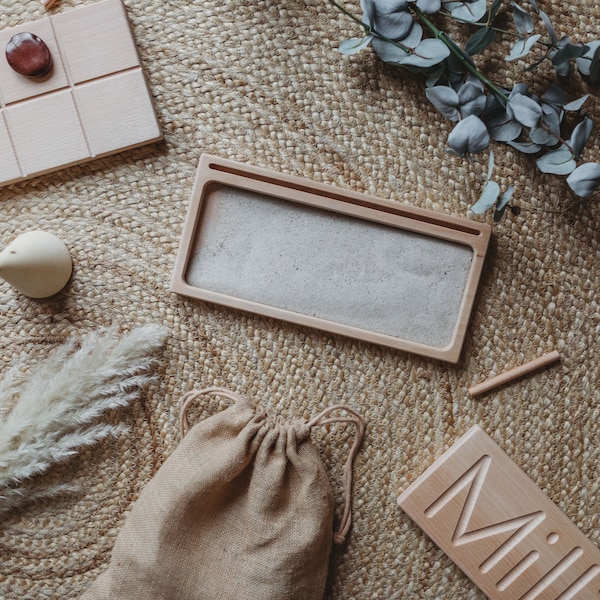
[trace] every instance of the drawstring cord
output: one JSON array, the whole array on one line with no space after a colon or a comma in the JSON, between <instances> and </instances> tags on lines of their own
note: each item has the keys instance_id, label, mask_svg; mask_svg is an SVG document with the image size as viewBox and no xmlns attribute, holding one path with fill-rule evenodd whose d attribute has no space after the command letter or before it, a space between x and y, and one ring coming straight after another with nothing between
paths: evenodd
<instances>
[{"instance_id":1,"label":"drawstring cord","mask_svg":"<svg viewBox=\"0 0 600 600\"><path fill-rule=\"evenodd\" d=\"M180 427L181 437L184 437L188 433L190 426L187 416L187 412L191 404L198 398L202 396L222 396L234 402L244 401L243 397L225 388L215 387L210 387L199 390L187 392L181 399L182 404L180 414Z\"/></svg>"},{"instance_id":2,"label":"drawstring cord","mask_svg":"<svg viewBox=\"0 0 600 600\"><path fill-rule=\"evenodd\" d=\"M341 544L344 542L350 528L352 520L352 479L353 465L365 435L366 423L364 419L355 411L344 405L338 404L327 408L317 415L307 423L309 428L335 423L354 424L356 429L354 441L343 469L343 501L344 501L342 518L338 530L334 534L334 543ZM343 410L352 415L351 417L327 417L330 413L337 410Z\"/></svg>"},{"instance_id":3,"label":"drawstring cord","mask_svg":"<svg viewBox=\"0 0 600 600\"><path fill-rule=\"evenodd\" d=\"M306 423L308 429L318 426L323 426L334 423L353 424L356 429L354 441L343 469L343 511L341 520L338 530L334 534L334 543L339 544L344 542L350 528L352 520L352 481L353 465L365 435L366 423L359 413L342 404L336 404L327 408ZM180 429L182 438L188 433L190 426L187 416L188 407L198 398L202 396L221 396L236 402L245 401L243 397L225 388L211 387L186 393L182 398L182 403L180 415ZM342 410L352 415L348 417L333 417L327 416L337 410Z\"/></svg>"}]
</instances>

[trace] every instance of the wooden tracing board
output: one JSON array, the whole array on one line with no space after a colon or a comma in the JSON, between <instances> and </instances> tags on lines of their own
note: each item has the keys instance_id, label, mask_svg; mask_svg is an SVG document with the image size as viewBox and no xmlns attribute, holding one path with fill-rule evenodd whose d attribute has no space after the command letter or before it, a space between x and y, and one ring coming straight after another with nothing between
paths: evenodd
<instances>
[{"instance_id":1,"label":"wooden tracing board","mask_svg":"<svg viewBox=\"0 0 600 600\"><path fill-rule=\"evenodd\" d=\"M583 533L533 482L481 428L474 426L399 496L398 505L426 532L491 600L600 600L600 550Z\"/></svg>"},{"instance_id":2,"label":"wooden tracing board","mask_svg":"<svg viewBox=\"0 0 600 600\"><path fill-rule=\"evenodd\" d=\"M0 31L0 185L4 185L148 143L160 140L162 136L124 6L120 0L106 0L97 4L86 6ZM21 32L31 33L43 40L50 50L53 61L52 71L43 78L28 78L15 72L7 62L4 49L11 38Z\"/></svg>"}]
</instances>

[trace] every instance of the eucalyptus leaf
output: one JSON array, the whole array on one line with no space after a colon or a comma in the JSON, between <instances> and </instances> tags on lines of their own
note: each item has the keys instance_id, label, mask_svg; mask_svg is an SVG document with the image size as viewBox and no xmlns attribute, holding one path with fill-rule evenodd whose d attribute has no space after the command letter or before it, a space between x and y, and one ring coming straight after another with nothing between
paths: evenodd
<instances>
[{"instance_id":1,"label":"eucalyptus leaf","mask_svg":"<svg viewBox=\"0 0 600 600\"><path fill-rule=\"evenodd\" d=\"M534 128L530 129L529 133L529 137L532 142L537 145L550 147L555 145L560 140L551 132L540 127L541 128Z\"/></svg>"},{"instance_id":2,"label":"eucalyptus leaf","mask_svg":"<svg viewBox=\"0 0 600 600\"><path fill-rule=\"evenodd\" d=\"M510 115L525 127L532 127L534 128L538 126L543 115L541 106L534 100L530 97L520 93L518 93L510 97L507 107L507 110Z\"/></svg>"},{"instance_id":3,"label":"eucalyptus leaf","mask_svg":"<svg viewBox=\"0 0 600 600\"><path fill-rule=\"evenodd\" d=\"M352 55L357 53L369 45L373 39L373 35L368 35L362 38L352 38L341 42L338 49L342 54L347 55Z\"/></svg>"},{"instance_id":4,"label":"eucalyptus leaf","mask_svg":"<svg viewBox=\"0 0 600 600\"><path fill-rule=\"evenodd\" d=\"M376 0L359 0L363 13L362 22L342 5L330 0L331 4L363 26L366 35L342 41L338 49L345 55L353 55L370 45L384 62L405 67L409 71L427 75L426 96L443 116L456 122L448 137L448 151L464 157L484 151L492 139L504 142L520 152L536 155L536 163L541 172L568 176L567 180L574 193L585 197L600 188L600 163L585 163L578 168L576 163L590 139L594 128L592 119L580 113L589 95L569 101L560 85L550 86L541 98L529 91L529 84L516 82L511 90L488 80L472 57L487 50L497 39L497 32L505 30L504 19L495 22L509 3L518 39L511 45L506 61L526 59L538 42L542 47L526 65L512 75L528 80L543 62L550 59L558 76L567 75L573 61L581 74L594 82L600 80L600 39L585 44L574 42L566 35L559 39L548 15L538 7L537 0L527 0L529 5L523 8L518 0ZM507 209L518 215L519 208L510 205L514 185L501 194L499 185L492 180L494 157L490 150L487 178L480 197L472 209L476 214L494 207L494 220L499 220ZM447 32L440 29L444 22L430 21L426 16L441 11L462 24L476 23L478 28L463 47L457 44ZM566 142L563 138L568 125L563 123L568 112L579 113L579 119ZM544 41L535 30L535 21L539 17L549 34ZM430 37L422 37L425 26Z\"/></svg>"},{"instance_id":5,"label":"eucalyptus leaf","mask_svg":"<svg viewBox=\"0 0 600 600\"><path fill-rule=\"evenodd\" d=\"M399 64L401 61L410 51L408 47L404 47L384 40L375 36L372 40L371 44L378 57L385 63Z\"/></svg>"},{"instance_id":6,"label":"eucalyptus leaf","mask_svg":"<svg viewBox=\"0 0 600 600\"><path fill-rule=\"evenodd\" d=\"M407 11L408 0L392 0L384 3L379 2L375 4L374 29L381 35L393 40L401 40L409 35L415 23L412 15Z\"/></svg>"},{"instance_id":7,"label":"eucalyptus leaf","mask_svg":"<svg viewBox=\"0 0 600 600\"><path fill-rule=\"evenodd\" d=\"M539 15L543 22L549 35L550 41L553 46L557 45L559 40L558 36L553 26L549 17L545 12L540 10Z\"/></svg>"},{"instance_id":8,"label":"eucalyptus leaf","mask_svg":"<svg viewBox=\"0 0 600 600\"><path fill-rule=\"evenodd\" d=\"M564 107L567 103L567 99L565 94L563 90L558 86L550 86L544 93L542 98L545 103L550 105L556 108Z\"/></svg>"},{"instance_id":9,"label":"eucalyptus leaf","mask_svg":"<svg viewBox=\"0 0 600 600\"><path fill-rule=\"evenodd\" d=\"M422 11L426 14L433 14L439 11L441 8L442 3L441 0L416 0L416 6Z\"/></svg>"},{"instance_id":10,"label":"eucalyptus leaf","mask_svg":"<svg viewBox=\"0 0 600 600\"><path fill-rule=\"evenodd\" d=\"M476 69L476 67L472 57L450 38L444 35L445 42L453 49L446 61L450 74L455 77L457 81L463 81L468 70L465 65L468 63L472 68Z\"/></svg>"},{"instance_id":11,"label":"eucalyptus leaf","mask_svg":"<svg viewBox=\"0 0 600 600\"><path fill-rule=\"evenodd\" d=\"M503 216L506 211L506 206L501 207L503 208L497 208L494 210L493 219L495 223L497 223L501 221Z\"/></svg>"},{"instance_id":12,"label":"eucalyptus leaf","mask_svg":"<svg viewBox=\"0 0 600 600\"><path fill-rule=\"evenodd\" d=\"M584 163L575 169L566 179L567 183L575 194L581 197L587 197L594 193L600 185L600 163Z\"/></svg>"},{"instance_id":13,"label":"eucalyptus leaf","mask_svg":"<svg viewBox=\"0 0 600 600\"><path fill-rule=\"evenodd\" d=\"M521 38L512 46L510 54L505 57L505 61L513 61L524 57L530 52L532 48L535 44L540 38L542 34L536 34Z\"/></svg>"},{"instance_id":14,"label":"eucalyptus leaf","mask_svg":"<svg viewBox=\"0 0 600 600\"><path fill-rule=\"evenodd\" d=\"M446 45L441 40L430 38L425 39L400 61L399 64L413 66L423 68L428 68L437 65L446 59L450 52Z\"/></svg>"},{"instance_id":15,"label":"eucalyptus leaf","mask_svg":"<svg viewBox=\"0 0 600 600\"><path fill-rule=\"evenodd\" d=\"M375 9L374 0L360 0L360 5L363 12L363 21L370 29L374 27Z\"/></svg>"},{"instance_id":16,"label":"eucalyptus leaf","mask_svg":"<svg viewBox=\"0 0 600 600\"><path fill-rule=\"evenodd\" d=\"M422 28L419 24L415 23L409 35L400 41L389 41L375 35L371 43L374 50L378 56L383 62L395 64L401 64L406 55L410 54L412 49L420 44L422 37Z\"/></svg>"},{"instance_id":17,"label":"eucalyptus leaf","mask_svg":"<svg viewBox=\"0 0 600 600\"><path fill-rule=\"evenodd\" d=\"M539 170L544 173L549 173L557 175L567 175L573 172L576 167L576 163L571 152L565 148L560 148L558 149L547 153L543 155L536 160L536 164Z\"/></svg>"},{"instance_id":18,"label":"eucalyptus leaf","mask_svg":"<svg viewBox=\"0 0 600 600\"><path fill-rule=\"evenodd\" d=\"M494 159L494 154L493 150L489 152L488 163L488 169L487 173L486 182L490 180L492 176L494 167L495 166Z\"/></svg>"},{"instance_id":19,"label":"eucalyptus leaf","mask_svg":"<svg viewBox=\"0 0 600 600\"><path fill-rule=\"evenodd\" d=\"M589 97L589 94L587 94L582 97L574 101L568 103L563 106L564 110L569 111L576 112L580 110Z\"/></svg>"},{"instance_id":20,"label":"eucalyptus leaf","mask_svg":"<svg viewBox=\"0 0 600 600\"><path fill-rule=\"evenodd\" d=\"M500 188L496 182L490 180L485 184L480 197L476 203L471 207L471 211L476 214L482 214L493 206L499 196Z\"/></svg>"},{"instance_id":21,"label":"eucalyptus leaf","mask_svg":"<svg viewBox=\"0 0 600 600\"><path fill-rule=\"evenodd\" d=\"M597 82L600 77L600 47L595 49L590 67L590 78L593 83Z\"/></svg>"},{"instance_id":22,"label":"eucalyptus leaf","mask_svg":"<svg viewBox=\"0 0 600 600\"><path fill-rule=\"evenodd\" d=\"M486 89L484 85L479 78L477 78L472 72L467 72L465 75L463 85L468 83L474 85L479 89L482 94L485 94L485 89Z\"/></svg>"},{"instance_id":23,"label":"eucalyptus leaf","mask_svg":"<svg viewBox=\"0 0 600 600\"><path fill-rule=\"evenodd\" d=\"M432 88L429 88L425 90L426 95L429 100L438 110L443 116L453 121L459 120L459 111L458 113L459 100L458 93L448 86L443 85L439 85Z\"/></svg>"},{"instance_id":24,"label":"eucalyptus leaf","mask_svg":"<svg viewBox=\"0 0 600 600\"><path fill-rule=\"evenodd\" d=\"M404 38L400 40L403 45L410 48L414 48L420 44L423 37L423 30L420 24L415 22L409 34Z\"/></svg>"},{"instance_id":25,"label":"eucalyptus leaf","mask_svg":"<svg viewBox=\"0 0 600 600\"><path fill-rule=\"evenodd\" d=\"M575 158L579 158L591 135L593 128L593 122L591 118L585 117L583 121L582 121L574 128L570 138L569 143Z\"/></svg>"},{"instance_id":26,"label":"eucalyptus leaf","mask_svg":"<svg viewBox=\"0 0 600 600\"><path fill-rule=\"evenodd\" d=\"M478 117L474 115L470 115L458 123L450 133L448 139L449 150L460 156L464 156L468 154L474 154L484 151L489 145L490 141L490 137L486 127L482 120Z\"/></svg>"},{"instance_id":27,"label":"eucalyptus leaf","mask_svg":"<svg viewBox=\"0 0 600 600\"><path fill-rule=\"evenodd\" d=\"M426 81L426 88L430 88L434 87L438 84L445 74L446 70L443 64L437 67L429 72Z\"/></svg>"},{"instance_id":28,"label":"eucalyptus leaf","mask_svg":"<svg viewBox=\"0 0 600 600\"><path fill-rule=\"evenodd\" d=\"M445 74L445 65L440 65L435 69L429 72L426 81L426 88L431 88L436 86Z\"/></svg>"},{"instance_id":29,"label":"eucalyptus leaf","mask_svg":"<svg viewBox=\"0 0 600 600\"><path fill-rule=\"evenodd\" d=\"M385 2L381 2L381 0L377 1L379 2L375 2L376 8L380 7L382 13L393 13L401 11L408 10L408 5L411 0L385 0Z\"/></svg>"},{"instance_id":30,"label":"eucalyptus leaf","mask_svg":"<svg viewBox=\"0 0 600 600\"><path fill-rule=\"evenodd\" d=\"M569 61L574 58L579 58L583 56L588 52L589 48L588 46L580 44L571 44L570 41L564 42L563 40L567 40L570 38L566 37L559 43L559 48L552 56L552 62L555 66Z\"/></svg>"},{"instance_id":31,"label":"eucalyptus leaf","mask_svg":"<svg viewBox=\"0 0 600 600\"><path fill-rule=\"evenodd\" d=\"M589 47L582 44L572 44L569 36L564 36L558 43L557 48L553 49L549 54L551 60L556 72L559 76L567 76L569 72L570 64L571 59L584 56L587 52Z\"/></svg>"},{"instance_id":32,"label":"eucalyptus leaf","mask_svg":"<svg viewBox=\"0 0 600 600\"><path fill-rule=\"evenodd\" d=\"M469 38L465 45L465 51L471 56L480 53L494 42L496 38L496 31L488 26L479 30Z\"/></svg>"},{"instance_id":33,"label":"eucalyptus leaf","mask_svg":"<svg viewBox=\"0 0 600 600\"><path fill-rule=\"evenodd\" d=\"M510 98L517 94L522 94L527 95L528 93L529 88L529 84L525 83L516 83L510 93Z\"/></svg>"},{"instance_id":34,"label":"eucalyptus leaf","mask_svg":"<svg viewBox=\"0 0 600 600\"><path fill-rule=\"evenodd\" d=\"M570 64L569 60L564 62L559 63L553 65L556 73L559 77L567 77L569 74L570 68Z\"/></svg>"},{"instance_id":35,"label":"eucalyptus leaf","mask_svg":"<svg viewBox=\"0 0 600 600\"><path fill-rule=\"evenodd\" d=\"M501 195L496 204L493 217L494 222L500 222L505 211L513 195L515 189L513 185L510 185L505 192Z\"/></svg>"},{"instance_id":36,"label":"eucalyptus leaf","mask_svg":"<svg viewBox=\"0 0 600 600\"><path fill-rule=\"evenodd\" d=\"M526 142L508 141L507 144L524 154L535 154L543 148L541 146L532 142Z\"/></svg>"},{"instance_id":37,"label":"eucalyptus leaf","mask_svg":"<svg viewBox=\"0 0 600 600\"><path fill-rule=\"evenodd\" d=\"M534 143L547 146L552 146L556 144L560 141L560 121L559 116L555 111L551 110L548 114L544 114L541 123L541 127L532 128L529 133L529 137Z\"/></svg>"},{"instance_id":38,"label":"eucalyptus leaf","mask_svg":"<svg viewBox=\"0 0 600 600\"><path fill-rule=\"evenodd\" d=\"M497 15L500 8L502 7L504 0L493 0L488 12L485 16L487 22L491 22Z\"/></svg>"},{"instance_id":39,"label":"eucalyptus leaf","mask_svg":"<svg viewBox=\"0 0 600 600\"><path fill-rule=\"evenodd\" d=\"M464 0L462 1L445 2L444 6L450 13L456 19L474 23L480 20L487 12L487 0Z\"/></svg>"},{"instance_id":40,"label":"eucalyptus leaf","mask_svg":"<svg viewBox=\"0 0 600 600\"><path fill-rule=\"evenodd\" d=\"M502 110L489 117L486 122L490 135L495 141L504 142L515 140L521 134L522 130L521 124L512 119L505 110Z\"/></svg>"},{"instance_id":41,"label":"eucalyptus leaf","mask_svg":"<svg viewBox=\"0 0 600 600\"><path fill-rule=\"evenodd\" d=\"M513 20L516 28L518 32L522 35L526 35L534 31L534 24L533 20L527 12L516 3L517 2L512 1L511 4L513 12Z\"/></svg>"},{"instance_id":42,"label":"eucalyptus leaf","mask_svg":"<svg viewBox=\"0 0 600 600\"><path fill-rule=\"evenodd\" d=\"M500 197L496 206L496 210L503 210L510 201L514 193L515 187L511 183L507 189Z\"/></svg>"},{"instance_id":43,"label":"eucalyptus leaf","mask_svg":"<svg viewBox=\"0 0 600 600\"><path fill-rule=\"evenodd\" d=\"M600 40L595 40L586 44L588 48L587 52L580 57L576 57L576 64L579 71L582 75L586 76L590 76L590 70L594 54L599 47L600 49Z\"/></svg>"},{"instance_id":44,"label":"eucalyptus leaf","mask_svg":"<svg viewBox=\"0 0 600 600\"><path fill-rule=\"evenodd\" d=\"M480 86L471 82L466 82L460 89L458 93L460 116L464 118L472 114L481 114L485 108L486 102L486 97Z\"/></svg>"}]
</instances>

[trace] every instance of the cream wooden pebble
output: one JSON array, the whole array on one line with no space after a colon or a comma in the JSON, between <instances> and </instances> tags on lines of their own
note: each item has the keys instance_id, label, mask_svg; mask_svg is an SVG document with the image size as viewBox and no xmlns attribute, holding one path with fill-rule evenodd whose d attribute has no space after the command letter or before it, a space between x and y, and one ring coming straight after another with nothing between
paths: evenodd
<instances>
[{"instance_id":1,"label":"cream wooden pebble","mask_svg":"<svg viewBox=\"0 0 600 600\"><path fill-rule=\"evenodd\" d=\"M18 291L29 297L36 298L44 298L52 296L62 290L70 278L72 271L72 262L70 253L63 241L51 233L42 231L30 231L19 236L6 247L0 254L0 276Z\"/></svg>"}]
</instances>

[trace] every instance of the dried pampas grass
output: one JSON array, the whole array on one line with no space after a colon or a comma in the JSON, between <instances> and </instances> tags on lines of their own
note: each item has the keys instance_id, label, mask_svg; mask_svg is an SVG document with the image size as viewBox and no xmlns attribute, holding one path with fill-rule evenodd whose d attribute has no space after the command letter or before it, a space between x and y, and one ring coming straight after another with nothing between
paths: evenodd
<instances>
[{"instance_id":1,"label":"dried pampas grass","mask_svg":"<svg viewBox=\"0 0 600 600\"><path fill-rule=\"evenodd\" d=\"M74 340L55 350L26 376L22 376L22 367L16 366L9 371L0 383L0 512L5 512L30 501L59 494L72 489L68 484L45 486L34 479L57 463L64 461L84 448L110 436L117 436L128 429L123 425L105 424L98 419L108 410L126 406L140 394L142 387L152 379L152 370L156 362L156 351L163 345L167 330L157 325L147 325L138 328L118 338L114 330L89 334L78 346Z\"/></svg>"}]
</instances>

